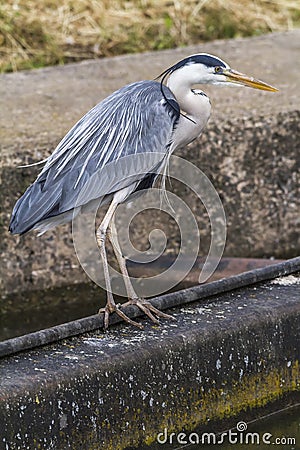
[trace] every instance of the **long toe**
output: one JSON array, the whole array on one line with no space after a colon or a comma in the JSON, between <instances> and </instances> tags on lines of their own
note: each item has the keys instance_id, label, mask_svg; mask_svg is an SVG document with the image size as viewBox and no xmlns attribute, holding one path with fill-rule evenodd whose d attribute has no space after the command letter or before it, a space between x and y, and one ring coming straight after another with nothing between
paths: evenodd
<instances>
[{"instance_id":1,"label":"long toe","mask_svg":"<svg viewBox=\"0 0 300 450\"><path fill-rule=\"evenodd\" d=\"M110 314L115 313L126 322L141 329L143 329L143 325L135 321L130 318L122 311L120 309L117 305L113 308L109 305L107 305L103 308L99 309L98 313L100 314L104 313L104 327L105 331L108 328L109 324L109 318Z\"/></svg>"},{"instance_id":2,"label":"long toe","mask_svg":"<svg viewBox=\"0 0 300 450\"><path fill-rule=\"evenodd\" d=\"M146 306L141 302L137 303L133 303L137 306L151 319L154 323L158 325L159 324L159 320L154 316L148 307L149 306Z\"/></svg>"},{"instance_id":3,"label":"long toe","mask_svg":"<svg viewBox=\"0 0 300 450\"><path fill-rule=\"evenodd\" d=\"M124 307L132 305L136 306L144 312L154 323L158 324L159 322L157 318L155 316L168 319L176 320L174 317L168 314L164 313L152 305L150 302L143 299L129 299L127 302L122 305Z\"/></svg>"},{"instance_id":4,"label":"long toe","mask_svg":"<svg viewBox=\"0 0 300 450\"><path fill-rule=\"evenodd\" d=\"M149 302L145 302L147 305L148 309L158 316L159 317L174 320L176 320L176 318L171 315L164 313L155 307Z\"/></svg>"},{"instance_id":5,"label":"long toe","mask_svg":"<svg viewBox=\"0 0 300 450\"><path fill-rule=\"evenodd\" d=\"M135 321L130 318L122 311L117 307L116 311L115 311L119 316L120 317L125 321L130 324L139 328L142 329L144 328L143 325Z\"/></svg>"}]
</instances>

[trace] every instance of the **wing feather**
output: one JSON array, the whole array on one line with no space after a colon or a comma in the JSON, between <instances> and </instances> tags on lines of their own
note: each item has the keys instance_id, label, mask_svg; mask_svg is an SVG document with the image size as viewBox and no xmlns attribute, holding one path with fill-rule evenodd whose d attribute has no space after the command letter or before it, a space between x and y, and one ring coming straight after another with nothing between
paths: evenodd
<instances>
[{"instance_id":1,"label":"wing feather","mask_svg":"<svg viewBox=\"0 0 300 450\"><path fill-rule=\"evenodd\" d=\"M50 217L56 216L88 203L94 199L111 194L142 179L162 162L170 144L173 130L179 116L179 106L170 90L164 86L164 93L171 102L167 102L161 92L160 83L153 81L143 81L123 87L99 103L77 122L62 140L49 158L36 180L17 202L13 211L10 228L13 233L22 233L34 227L35 224ZM132 160L133 155L138 157L136 161Z\"/></svg>"}]
</instances>

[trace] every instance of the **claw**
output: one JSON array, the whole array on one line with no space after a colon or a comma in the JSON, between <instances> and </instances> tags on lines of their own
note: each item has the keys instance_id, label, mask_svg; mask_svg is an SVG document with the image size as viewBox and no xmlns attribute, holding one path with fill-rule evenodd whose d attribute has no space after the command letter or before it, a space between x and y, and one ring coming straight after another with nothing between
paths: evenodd
<instances>
[{"instance_id":1,"label":"claw","mask_svg":"<svg viewBox=\"0 0 300 450\"><path fill-rule=\"evenodd\" d=\"M114 313L114 312L126 322L141 329L143 329L143 325L129 318L124 312L120 310L119 306L107 304L104 308L100 308L98 312L100 314L104 313L104 327L105 331L108 327L109 323L109 318L110 314Z\"/></svg>"},{"instance_id":2,"label":"claw","mask_svg":"<svg viewBox=\"0 0 300 450\"><path fill-rule=\"evenodd\" d=\"M109 325L109 318L110 314L115 313L122 319L126 322L143 330L143 325L133 320L126 315L121 309L121 308L132 305L136 306L156 324L160 324L158 318L164 318L169 319L176 320L174 317L168 314L164 313L155 307L148 301L138 298L133 298L129 299L126 303L116 305L112 296L108 296L107 305L103 308L99 309L98 314L104 314L104 329L106 330Z\"/></svg>"}]
</instances>

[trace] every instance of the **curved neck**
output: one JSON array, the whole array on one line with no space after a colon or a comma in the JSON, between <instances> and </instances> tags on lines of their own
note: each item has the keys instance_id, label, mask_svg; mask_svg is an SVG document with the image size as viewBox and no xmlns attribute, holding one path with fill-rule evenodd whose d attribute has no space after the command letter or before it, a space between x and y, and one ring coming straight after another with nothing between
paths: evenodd
<instances>
[{"instance_id":1,"label":"curved neck","mask_svg":"<svg viewBox=\"0 0 300 450\"><path fill-rule=\"evenodd\" d=\"M167 85L174 95L178 102L180 106L180 108L187 112L192 114L193 112L189 110L192 92L191 91L192 87L196 82L192 81L190 75L190 71L188 75L186 68L182 68L179 70L177 70L171 73L167 81Z\"/></svg>"},{"instance_id":2,"label":"curved neck","mask_svg":"<svg viewBox=\"0 0 300 450\"><path fill-rule=\"evenodd\" d=\"M187 113L191 117L197 120L203 116L209 115L210 111L210 106L208 98L204 95L202 96L194 94L192 90L192 86L199 83L199 76L194 72L190 70L189 65L173 72L170 75L167 82L167 85L174 95L180 107L180 109Z\"/></svg>"}]
</instances>

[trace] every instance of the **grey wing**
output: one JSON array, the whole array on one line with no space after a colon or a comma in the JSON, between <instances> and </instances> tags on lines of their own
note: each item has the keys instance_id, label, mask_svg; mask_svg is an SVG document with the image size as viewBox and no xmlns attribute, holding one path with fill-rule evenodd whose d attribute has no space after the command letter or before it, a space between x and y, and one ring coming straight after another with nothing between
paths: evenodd
<instances>
[{"instance_id":1,"label":"grey wing","mask_svg":"<svg viewBox=\"0 0 300 450\"><path fill-rule=\"evenodd\" d=\"M144 178L146 174L156 169L163 160L168 150L173 130L179 116L179 107L171 92L164 86L164 97L161 91L160 83L153 81L142 81L124 87L112 94L89 111L66 135L49 158L37 179L17 202L13 211L9 230L13 233L23 233L33 228L35 224L50 217L57 216L89 202L94 199L108 195Z\"/></svg>"}]
</instances>

